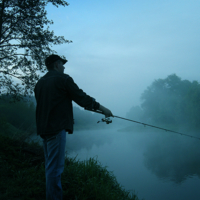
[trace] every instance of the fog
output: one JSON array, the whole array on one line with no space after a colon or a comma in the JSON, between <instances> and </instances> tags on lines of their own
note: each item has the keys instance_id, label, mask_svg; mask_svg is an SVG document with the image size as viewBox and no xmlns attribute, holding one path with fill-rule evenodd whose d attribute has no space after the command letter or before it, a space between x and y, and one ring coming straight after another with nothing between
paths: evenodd
<instances>
[{"instance_id":1,"label":"fog","mask_svg":"<svg viewBox=\"0 0 200 200\"><path fill-rule=\"evenodd\" d=\"M200 139L196 139L188 137L168 131L163 131L158 129L127 121L113 117L111 125L104 122L99 122L104 116L100 114L94 113L75 107L74 108L74 117L75 121L73 134L67 134L66 147L66 155L80 160L88 159L91 157L97 159L104 168L106 165L108 170L113 172L120 184L126 189L136 193L141 200L143 198L151 200L157 199L168 200L168 199L175 200L179 199L184 200L191 199L195 200L199 199L200 193L199 189L200 181L200 151L199 147ZM126 115L137 120L141 119L146 120L150 118L144 116L145 110L138 107L132 107ZM187 127L182 124L178 124L180 127L176 126L179 131L181 128L184 134L199 136L198 132L192 131L187 131L181 127ZM168 121L162 128L172 128ZM170 111L170 106L173 102L167 104ZM151 121L158 119L152 117ZM169 96L167 100L172 98ZM155 105L159 105L157 101Z\"/></svg>"},{"instance_id":2,"label":"fog","mask_svg":"<svg viewBox=\"0 0 200 200\"><path fill-rule=\"evenodd\" d=\"M130 108L141 104L140 98L142 93L155 79L164 78L171 74L175 74L180 77L191 81L195 80L199 81L199 67L200 59L199 55L200 47L200 29L199 12L200 2L195 0L175 1L160 1L154 0L150 1L146 1L129 0L125 2L108 0L99 2L83 1L69 1L70 5L65 8L54 8L51 4L47 7L48 17L54 21L54 25L50 27L57 35L62 35L66 38L74 42L70 44L65 44L52 47L61 55L65 55L69 62L65 66L65 73L69 74L82 89L103 105L111 109L114 114L124 116Z\"/></svg>"},{"instance_id":3,"label":"fog","mask_svg":"<svg viewBox=\"0 0 200 200\"><path fill-rule=\"evenodd\" d=\"M136 191L139 197L151 200L156 199L168 200L166 199L176 200L199 199L200 193L197 185L200 185L200 163L199 159L200 153L199 145L200 141L199 132L199 118L198 114L200 110L199 102L200 86L199 82L184 80L175 75L171 75L164 79L155 80L142 94L143 103L139 106L133 106L125 115L130 119L137 120L137 122L145 123L145 126L140 124L135 123L114 117L111 124L96 123L103 115L87 113L89 120L91 115L94 120L89 121L90 126L86 124L79 129L79 124L75 124L75 134L67 136L67 148L68 156L76 157L77 159L84 160L93 157L97 158L103 166L108 166L108 170L113 172L120 184L129 190ZM85 121L84 113L87 112L76 108L75 122L81 116ZM163 128L169 131L163 131L157 128ZM84 127L90 127L89 129L84 129ZM171 131L178 131L178 134ZM152 129L151 125L156 126ZM193 136L197 138L189 137Z\"/></svg>"},{"instance_id":4,"label":"fog","mask_svg":"<svg viewBox=\"0 0 200 200\"><path fill-rule=\"evenodd\" d=\"M70 6L63 8L56 8L50 4L47 7L48 18L53 20L54 24L50 28L54 33L74 42L52 47L60 56L64 55L68 61L65 65L65 73L70 75L78 85L82 89L89 95L95 98L97 102L109 108L115 115L128 118L172 130L199 137L200 123L200 86L199 82L200 68L200 36L200 1L192 0L161 1L155 0L129 0L123 1L117 0L89 1L76 0L69 2ZM139 125L112 117L112 123L108 125L102 122L96 123L105 116L98 114L92 114L74 104L75 129L73 134L67 134L67 141L66 145L67 155L82 160L95 156L103 166L108 166L108 170L113 172L120 184L129 190L135 190L140 199L144 198L148 200L166 199L175 200L199 200L200 196L200 157L199 140Z\"/></svg>"},{"instance_id":5,"label":"fog","mask_svg":"<svg viewBox=\"0 0 200 200\"><path fill-rule=\"evenodd\" d=\"M169 129L182 132L186 134L198 136L200 128L199 122L200 118L199 93L200 55L200 19L200 2L195 0L159 1L155 0L149 1L130 0L126 1L87 1L72 1L67 8L55 8L51 5L47 6L48 17L55 22L50 28L58 35L63 35L67 39L72 40L73 43L53 47L59 55L63 55L69 60L65 67L65 73L69 74L79 86L83 90L103 105L111 109L114 115L125 117ZM141 198L150 199L169 199L173 200L199 199L200 194L198 188L200 184L200 153L198 140L164 131L160 131L140 125L134 127L133 123L114 118L112 124L96 123L104 116L96 114L91 119L89 114L85 115L80 114L78 105L74 104L75 120L75 130L73 135L67 135L66 147L69 156L75 156L79 159L85 159L96 156L103 165L107 165L109 170L113 171L119 181L126 189L135 190ZM80 118L86 120L81 123Z\"/></svg>"},{"instance_id":6,"label":"fog","mask_svg":"<svg viewBox=\"0 0 200 200\"><path fill-rule=\"evenodd\" d=\"M75 131L73 135L67 135L67 142L66 146L68 156L81 160L89 159L91 157L98 159L101 165L106 166L108 170L113 172L120 184L127 189L137 193L140 199L144 198L149 200L158 199L166 200L168 199L175 200L179 199L186 200L191 198L197 200L200 194L198 187L200 183L200 163L199 159L200 154L199 145L199 140L185 137L168 132L155 130L152 128L143 127L142 124L140 131L132 130L126 131L116 128L109 129L89 130Z\"/></svg>"}]
</instances>

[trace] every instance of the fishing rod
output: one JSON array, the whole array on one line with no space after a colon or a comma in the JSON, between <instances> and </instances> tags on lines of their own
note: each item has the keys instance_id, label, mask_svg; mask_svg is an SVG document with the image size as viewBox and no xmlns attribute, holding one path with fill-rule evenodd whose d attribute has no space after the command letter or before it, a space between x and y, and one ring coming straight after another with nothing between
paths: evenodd
<instances>
[{"instance_id":1,"label":"fishing rod","mask_svg":"<svg viewBox=\"0 0 200 200\"><path fill-rule=\"evenodd\" d=\"M186 134L171 130L156 126L152 125L137 121L121 117L117 116L113 116L113 117L128 121L144 125L144 126L148 126L154 128L155 128L166 131L166 132L170 132L175 133L180 135L185 136L196 139L200 140L200 137L193 136ZM106 124L112 123L112 120L108 117L103 118L101 120L102 122L106 122ZM103 112L98 110L91 109L85 108L85 110L91 111L96 113L103 114ZM96 122L98 123L101 121Z\"/></svg>"}]
</instances>

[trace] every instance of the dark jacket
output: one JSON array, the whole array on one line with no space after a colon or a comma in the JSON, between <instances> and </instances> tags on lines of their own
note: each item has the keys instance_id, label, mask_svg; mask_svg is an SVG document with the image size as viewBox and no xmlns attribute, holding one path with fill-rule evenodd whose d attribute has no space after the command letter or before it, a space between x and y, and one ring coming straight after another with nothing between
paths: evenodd
<instances>
[{"instance_id":1,"label":"dark jacket","mask_svg":"<svg viewBox=\"0 0 200 200\"><path fill-rule=\"evenodd\" d=\"M37 134L43 137L50 136L58 133L64 129L69 133L73 133L73 114L72 101L76 102L76 103L82 107L85 107L95 109L95 110L99 108L99 103L96 102L94 98L91 97L84 92L75 84L73 80L69 75L58 72L54 70L51 70L38 81L36 85L34 90L35 96L37 102L36 111L36 116Z\"/></svg>"}]
</instances>

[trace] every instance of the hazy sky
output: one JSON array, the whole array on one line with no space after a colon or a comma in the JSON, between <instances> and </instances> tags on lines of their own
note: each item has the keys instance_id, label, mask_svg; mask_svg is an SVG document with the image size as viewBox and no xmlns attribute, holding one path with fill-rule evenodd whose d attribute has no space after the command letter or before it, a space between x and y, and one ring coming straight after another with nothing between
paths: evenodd
<instances>
[{"instance_id":1,"label":"hazy sky","mask_svg":"<svg viewBox=\"0 0 200 200\"><path fill-rule=\"evenodd\" d=\"M50 4L47 8L48 18L55 22L51 27L57 35L65 36L65 38L73 41L73 43L53 47L61 55L65 55L69 62L65 66L65 73L69 74L74 80L86 93L95 98L98 102L112 110L113 114L124 116L131 107L141 103L140 98L142 92L156 79L165 78L169 75L174 73L183 79L194 80L200 81L200 1L196 0L134 0L103 0L101 1L81 0L68 1L69 6L56 8Z\"/></svg>"}]
</instances>

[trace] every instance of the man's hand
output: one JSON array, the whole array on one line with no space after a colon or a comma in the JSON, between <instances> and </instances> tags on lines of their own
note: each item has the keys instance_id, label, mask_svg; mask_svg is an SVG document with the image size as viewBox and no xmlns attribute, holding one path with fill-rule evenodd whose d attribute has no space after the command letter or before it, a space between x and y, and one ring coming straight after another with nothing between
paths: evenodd
<instances>
[{"instance_id":1,"label":"man's hand","mask_svg":"<svg viewBox=\"0 0 200 200\"><path fill-rule=\"evenodd\" d=\"M111 111L105 107L101 105L99 107L100 112L101 110L105 116L106 117L114 117Z\"/></svg>"}]
</instances>

